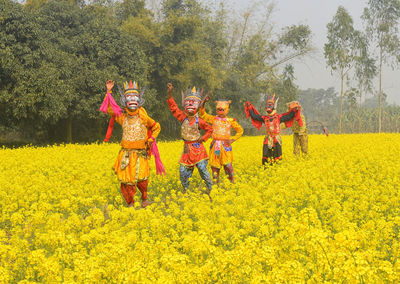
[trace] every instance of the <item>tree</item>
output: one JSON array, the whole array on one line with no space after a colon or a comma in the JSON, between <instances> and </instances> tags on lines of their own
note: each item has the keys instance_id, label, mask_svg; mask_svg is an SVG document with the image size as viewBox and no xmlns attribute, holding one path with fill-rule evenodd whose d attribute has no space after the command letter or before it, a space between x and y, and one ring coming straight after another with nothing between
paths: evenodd
<instances>
[{"instance_id":1,"label":"tree","mask_svg":"<svg viewBox=\"0 0 400 284\"><path fill-rule=\"evenodd\" d=\"M284 112L287 110L286 103L297 99L298 90L298 86L295 85L294 68L292 65L289 64L284 67L282 74L278 77L276 82L274 86L272 86L273 91L276 93L279 98L278 111L280 112Z\"/></svg>"},{"instance_id":2,"label":"tree","mask_svg":"<svg viewBox=\"0 0 400 284\"><path fill-rule=\"evenodd\" d=\"M358 83L358 88L359 104L358 127L358 132L361 132L361 124L362 102L362 97L363 93L371 92L372 88L372 80L376 74L376 68L375 61L372 57L371 59L368 48L369 46L368 41L366 35L357 32L356 42L357 54L355 62L355 77Z\"/></svg>"},{"instance_id":3,"label":"tree","mask_svg":"<svg viewBox=\"0 0 400 284\"><path fill-rule=\"evenodd\" d=\"M398 63L400 60L400 56L399 51L400 47L400 43L398 35L398 28L400 16L400 0L368 0L368 8L364 8L363 18L367 25L367 33L370 40L375 42L378 49L379 89L379 103L378 126L378 132L381 132L382 124L382 67L383 63L390 63L393 57L397 58Z\"/></svg>"},{"instance_id":4,"label":"tree","mask_svg":"<svg viewBox=\"0 0 400 284\"><path fill-rule=\"evenodd\" d=\"M245 11L240 18L235 18L229 24L225 33L229 35L225 58L226 62L226 76L221 89L216 91L223 93L233 101L233 110L237 112L239 118L244 118L243 112L236 108L242 109L243 103L247 100L255 101L258 106L263 103L263 94L276 92L275 87L282 86L282 75L278 75L282 65L294 59L302 57L312 50L310 45L311 37L311 32L308 26L302 25L286 27L279 32L273 32L274 27L269 16L273 13L274 6L266 1L267 5L252 7Z\"/></svg>"},{"instance_id":5,"label":"tree","mask_svg":"<svg viewBox=\"0 0 400 284\"><path fill-rule=\"evenodd\" d=\"M75 124L81 129L86 125L92 127L101 123L98 113L98 109L104 94L104 82L109 78L119 81L132 77L141 82L146 81L147 67L146 58L136 39L129 35L122 36L121 30L105 7L94 5L82 7L68 1L49 1L36 6L24 6L20 4L13 4L14 9L7 13L4 19L3 41L12 48L6 50L14 58L13 66L7 63L4 68L12 68L4 74L9 74L6 78L1 69L0 79L4 77L4 84L0 93L0 102L6 102L8 111L25 134L45 141L72 141ZM64 139L57 138L62 135Z\"/></svg>"},{"instance_id":6,"label":"tree","mask_svg":"<svg viewBox=\"0 0 400 284\"><path fill-rule=\"evenodd\" d=\"M353 20L344 7L339 6L337 11L331 22L327 24L328 35L327 33L328 41L324 47L324 55L327 61L328 66L333 70L339 73L341 83L340 92L340 108L339 117L338 132L341 133L342 129L342 118L343 98L344 90L343 85L345 77L354 64L356 55L354 47L355 41L354 42L355 31L353 25Z\"/></svg>"}]
</instances>

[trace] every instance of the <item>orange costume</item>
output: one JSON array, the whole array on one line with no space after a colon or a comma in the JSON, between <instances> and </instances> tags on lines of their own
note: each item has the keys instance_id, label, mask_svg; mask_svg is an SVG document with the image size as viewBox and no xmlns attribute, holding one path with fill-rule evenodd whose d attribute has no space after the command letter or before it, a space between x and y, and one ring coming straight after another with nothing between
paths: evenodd
<instances>
[{"instance_id":1,"label":"orange costume","mask_svg":"<svg viewBox=\"0 0 400 284\"><path fill-rule=\"evenodd\" d=\"M161 129L160 125L147 115L147 113L140 102L143 91L140 96L138 90L136 83L125 84L125 100L121 99L127 106L124 114L113 106L117 105L108 92L102 106L103 110L107 104L107 113L115 118L116 121L122 126L123 132L121 143L121 149L113 166L113 169L118 179L121 183L121 191L128 205L132 206L134 203L134 196L136 192L136 185L142 193L142 206L147 206L147 190L150 171L149 161L150 155L150 146L158 135ZM136 107L128 107L130 101L129 94L138 94L138 100L132 99L131 102Z\"/></svg>"},{"instance_id":2,"label":"orange costume","mask_svg":"<svg viewBox=\"0 0 400 284\"><path fill-rule=\"evenodd\" d=\"M207 114L204 107L200 108L199 116L208 123L212 124L213 131L212 136L213 140L210 146L209 160L213 172L213 176L219 183L219 172L221 167L224 167L226 173L230 181L233 182L233 170L232 166L233 156L231 143L235 141L241 137L243 133L243 129L236 120L235 118L226 117L226 115L229 111L229 107L230 101L222 100L217 100L217 115L215 116ZM236 132L235 136L231 136L231 128Z\"/></svg>"}]
</instances>

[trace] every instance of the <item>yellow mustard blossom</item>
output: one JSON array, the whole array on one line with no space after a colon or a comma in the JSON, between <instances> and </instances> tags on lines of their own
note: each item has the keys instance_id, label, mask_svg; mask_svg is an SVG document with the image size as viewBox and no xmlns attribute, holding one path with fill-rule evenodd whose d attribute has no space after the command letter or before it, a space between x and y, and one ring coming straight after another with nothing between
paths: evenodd
<instances>
[{"instance_id":1,"label":"yellow mustard blossom","mask_svg":"<svg viewBox=\"0 0 400 284\"><path fill-rule=\"evenodd\" d=\"M291 155L291 136L283 136L284 161L264 170L259 163L259 149L253 145L261 145L264 137L245 137L235 142L236 152L234 164L236 171L236 183L232 184L222 178L219 188L215 185L209 196L199 175L195 172L188 193L183 194L177 170L181 142L159 142L159 149L167 171L167 176L157 176L151 171L149 191L153 202L145 209L125 207L116 178L110 167L119 148L117 144L68 145L11 149L0 149L0 283L215 283L319 283L326 282L367 283L400 283L400 134L387 134L331 135L309 135L309 156L300 158Z\"/></svg>"}]
</instances>

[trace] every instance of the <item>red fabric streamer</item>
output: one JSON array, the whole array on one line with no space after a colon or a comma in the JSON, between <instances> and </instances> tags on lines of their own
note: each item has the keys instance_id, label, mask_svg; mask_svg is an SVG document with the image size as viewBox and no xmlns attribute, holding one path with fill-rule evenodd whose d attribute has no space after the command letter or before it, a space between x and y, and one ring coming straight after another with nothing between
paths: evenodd
<instances>
[{"instance_id":1,"label":"red fabric streamer","mask_svg":"<svg viewBox=\"0 0 400 284\"><path fill-rule=\"evenodd\" d=\"M161 160L157 144L155 140L154 140L151 151L154 156L155 160L156 169L156 173L159 175L165 175L166 173L165 168ZM152 138L154 139L153 136Z\"/></svg>"},{"instance_id":2,"label":"red fabric streamer","mask_svg":"<svg viewBox=\"0 0 400 284\"><path fill-rule=\"evenodd\" d=\"M288 114L292 112L296 112L295 113L294 119L292 119L288 121L284 122L286 127L288 128L292 126L295 120L296 120L301 128L303 126L303 122L301 118L301 111L295 108L291 109L287 112L279 115L279 117L281 117Z\"/></svg>"},{"instance_id":3,"label":"red fabric streamer","mask_svg":"<svg viewBox=\"0 0 400 284\"><path fill-rule=\"evenodd\" d=\"M109 123L106 135L104 141L105 142L109 142L109 140L113 131L113 129L115 121L115 116L112 116L109 122Z\"/></svg>"},{"instance_id":4,"label":"red fabric streamer","mask_svg":"<svg viewBox=\"0 0 400 284\"><path fill-rule=\"evenodd\" d=\"M250 116L253 125L258 129L260 129L262 127L263 123L259 121L255 120L252 119L250 115L250 110L254 110L252 111L257 115L259 115L259 113L255 107L249 102L246 102L245 105L245 109L246 117L249 118Z\"/></svg>"}]
</instances>

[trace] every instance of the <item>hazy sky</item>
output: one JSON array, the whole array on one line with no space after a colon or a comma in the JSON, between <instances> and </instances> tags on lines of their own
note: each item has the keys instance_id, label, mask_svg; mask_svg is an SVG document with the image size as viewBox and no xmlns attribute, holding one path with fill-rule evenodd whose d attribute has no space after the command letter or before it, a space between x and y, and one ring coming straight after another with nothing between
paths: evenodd
<instances>
[{"instance_id":1,"label":"hazy sky","mask_svg":"<svg viewBox=\"0 0 400 284\"><path fill-rule=\"evenodd\" d=\"M309 25L313 34L313 44L317 50L314 54L301 60L294 61L296 82L301 89L312 88L322 88L335 87L336 91L340 89L340 79L335 74L331 75L330 69L326 66L326 62L323 53L323 48L326 41L326 24L331 21L336 12L339 5L343 5L352 17L356 28L361 30L362 24L360 17L367 4L367 0L275 0L275 11L272 15L272 19L278 28L294 24L305 24ZM383 91L388 94L388 101L400 104L400 71L397 67L393 72L390 67L385 67L383 71ZM247 7L253 1L237 0L230 0L239 6ZM374 79L375 84L377 87L377 79Z\"/></svg>"}]
</instances>

